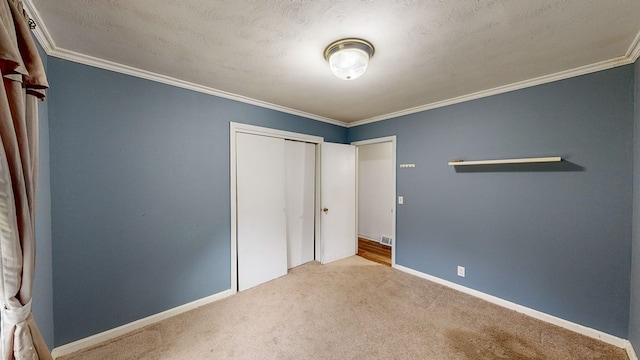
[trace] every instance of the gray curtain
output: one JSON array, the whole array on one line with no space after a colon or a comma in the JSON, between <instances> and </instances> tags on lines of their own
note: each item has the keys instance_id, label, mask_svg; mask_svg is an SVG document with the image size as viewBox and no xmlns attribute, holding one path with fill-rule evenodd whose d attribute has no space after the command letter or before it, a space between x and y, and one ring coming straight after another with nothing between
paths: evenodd
<instances>
[{"instance_id":1,"label":"gray curtain","mask_svg":"<svg viewBox=\"0 0 640 360\"><path fill-rule=\"evenodd\" d=\"M28 18L23 9L21 0L0 0L0 69L3 81L0 91L0 198L0 304L2 351L2 360L21 359L53 359L37 327L31 311L31 304L35 264L35 225L36 189L38 170L38 130L37 99L44 99L44 91L48 86L44 69L28 25Z\"/></svg>"}]
</instances>

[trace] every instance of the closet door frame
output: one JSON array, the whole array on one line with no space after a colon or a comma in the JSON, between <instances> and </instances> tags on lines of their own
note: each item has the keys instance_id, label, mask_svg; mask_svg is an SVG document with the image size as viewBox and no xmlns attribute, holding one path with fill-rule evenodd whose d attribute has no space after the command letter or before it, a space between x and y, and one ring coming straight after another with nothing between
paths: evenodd
<instances>
[{"instance_id":1,"label":"closet door frame","mask_svg":"<svg viewBox=\"0 0 640 360\"><path fill-rule=\"evenodd\" d=\"M238 289L237 236L237 191L236 144L236 133L242 133L251 134L311 143L318 145L324 142L324 138L320 137L292 132L273 129L257 126L233 122L230 122L230 185L231 239L231 289L232 293L236 293ZM319 174L320 156L320 147L316 145L316 187L315 192L316 204L319 204L320 188ZM320 242L319 226L316 226L315 233L316 260L318 259ZM320 224L320 214L316 208L315 217L315 223Z\"/></svg>"}]
</instances>

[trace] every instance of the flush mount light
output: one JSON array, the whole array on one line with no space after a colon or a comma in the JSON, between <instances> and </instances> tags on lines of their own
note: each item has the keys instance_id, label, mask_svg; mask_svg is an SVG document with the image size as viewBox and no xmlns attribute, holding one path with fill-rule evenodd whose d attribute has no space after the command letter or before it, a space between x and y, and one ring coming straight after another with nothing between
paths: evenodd
<instances>
[{"instance_id":1,"label":"flush mount light","mask_svg":"<svg viewBox=\"0 0 640 360\"><path fill-rule=\"evenodd\" d=\"M374 55L374 48L372 44L365 40L354 38L348 38L336 41L332 43L325 49L324 54L325 59L329 62L331 70L336 77L345 80L353 80L358 78L363 75L367 68L369 60Z\"/></svg>"}]
</instances>

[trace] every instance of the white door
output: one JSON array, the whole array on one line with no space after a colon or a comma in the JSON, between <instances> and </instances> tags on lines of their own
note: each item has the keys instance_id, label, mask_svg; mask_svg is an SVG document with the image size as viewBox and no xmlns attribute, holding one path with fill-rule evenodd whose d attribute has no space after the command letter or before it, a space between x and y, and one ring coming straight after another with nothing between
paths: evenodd
<instances>
[{"instance_id":1,"label":"white door","mask_svg":"<svg viewBox=\"0 0 640 360\"><path fill-rule=\"evenodd\" d=\"M288 268L292 268L314 260L315 216L315 148L315 144L286 140L285 144L286 148L286 196L287 218L287 244Z\"/></svg>"},{"instance_id":2,"label":"white door","mask_svg":"<svg viewBox=\"0 0 640 360\"><path fill-rule=\"evenodd\" d=\"M239 133L236 135L237 229L238 290L242 291L287 274L287 258L285 196L285 140L277 138Z\"/></svg>"},{"instance_id":3,"label":"white door","mask_svg":"<svg viewBox=\"0 0 640 360\"><path fill-rule=\"evenodd\" d=\"M321 247L322 251L321 262L327 263L355 255L357 250L356 225L356 165L355 146L329 143L323 143L321 149L321 206L322 210L321 219Z\"/></svg>"}]
</instances>

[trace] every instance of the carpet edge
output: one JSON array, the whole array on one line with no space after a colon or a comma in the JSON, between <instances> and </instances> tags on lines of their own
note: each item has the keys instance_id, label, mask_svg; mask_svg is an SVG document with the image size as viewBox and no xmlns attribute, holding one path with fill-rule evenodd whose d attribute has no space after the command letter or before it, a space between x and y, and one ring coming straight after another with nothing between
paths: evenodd
<instances>
[{"instance_id":1,"label":"carpet edge","mask_svg":"<svg viewBox=\"0 0 640 360\"><path fill-rule=\"evenodd\" d=\"M527 315L541 321L552 324L591 338L602 341L608 344L627 350L627 354L631 354L629 347L633 351L631 344L627 339L620 338L616 336L548 314L522 305L457 284L419 271L396 264L394 268L401 271L433 282L464 293L481 299L502 307ZM630 360L637 360L637 356L635 359L629 355Z\"/></svg>"},{"instance_id":2,"label":"carpet edge","mask_svg":"<svg viewBox=\"0 0 640 360\"><path fill-rule=\"evenodd\" d=\"M56 347L52 350L52 357L55 359L59 357L65 356L90 347L116 338L130 332L197 308L223 299L236 293L230 289L217 293L167 310L135 321L123 325L109 330Z\"/></svg>"}]
</instances>

